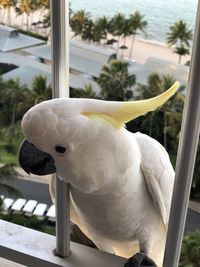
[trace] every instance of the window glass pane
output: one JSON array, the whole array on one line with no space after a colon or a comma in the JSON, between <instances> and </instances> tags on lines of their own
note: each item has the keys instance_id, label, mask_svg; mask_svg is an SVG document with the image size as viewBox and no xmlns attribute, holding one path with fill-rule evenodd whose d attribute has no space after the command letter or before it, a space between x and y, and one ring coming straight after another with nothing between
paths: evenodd
<instances>
[{"instance_id":1,"label":"window glass pane","mask_svg":"<svg viewBox=\"0 0 200 267\"><path fill-rule=\"evenodd\" d=\"M1 74L0 81L0 133L1 137L0 146L0 194L2 195L1 206L1 218L19 224L55 235L55 209L52 205L48 187L48 177L30 176L19 167L18 158L18 151L21 143L24 137L21 131L21 120L26 111L36 104L45 100L52 99L50 54L50 50L44 50L48 45L48 41L50 34L50 22L49 1L37 1L37 5L34 1L8 1L0 3L0 19L2 24L0 26L0 37L1 41L0 48L0 70Z\"/></svg>"},{"instance_id":2,"label":"window glass pane","mask_svg":"<svg viewBox=\"0 0 200 267\"><path fill-rule=\"evenodd\" d=\"M139 131L155 139L164 146L169 154L172 165L175 166L185 94L188 78L192 43L197 5L197 0L177 1L157 1L153 3L147 0L133 1L115 1L115 6L111 0L97 1L76 0L71 2L69 10L70 18L70 74L69 81L71 98L84 98L109 100L114 101L127 101L147 99L159 95L173 84L177 79L181 84L181 88L168 102L155 110L128 122L126 126L128 130L134 133ZM7 1L6 5L0 4L0 18L2 25L0 25L0 130L0 193L2 197L1 218L55 234L54 228L55 220L54 208L49 194L48 183L48 178L29 177L18 168L18 150L23 137L20 124L22 117L29 108L41 102L52 98L51 77L50 17L49 8L49 1L24 1ZM93 242L82 235L76 225L72 223L72 240L104 250L119 255L128 257L136 252L131 249L109 246L109 239L126 239L116 227L116 235L112 235L111 228L117 223L111 220L113 209L106 215L102 206L99 210L93 205L94 210L97 214L94 220L94 226L87 215L88 223L81 227L84 233L91 238ZM199 228L196 210L200 189L198 164L199 152L198 152L191 194L191 199L185 231ZM117 174L122 170L117 168L122 165L127 154L121 159L120 164L109 164L102 167L103 171L108 174L112 171ZM106 163L112 158L116 158L113 148L109 150L109 141L104 156ZM100 151L101 147L95 147L91 158L90 175L97 167L92 161ZM117 217L119 222L125 217L124 212L127 202L125 202L122 210ZM181 262L188 260L186 251L181 258ZM16 199L20 199L16 205L16 210L11 210ZM103 220L99 229L101 218L97 218L102 210ZM164 215L157 211L153 211L163 219ZM107 195L104 200L109 202L112 198ZM149 212L146 208L138 213L140 214ZM157 257L150 253L151 257L157 262ZM152 192L147 192L151 202ZM104 120L110 122L107 118L100 116ZM95 227L93 236L90 232ZM59 145L60 152L64 148ZM105 223L105 229L100 227ZM96 238L96 232L101 235ZM82 222L85 218L80 216ZM118 185L117 190L122 190ZM139 236L134 231L133 235ZM99 239L103 232L102 240ZM199 235L195 233L194 238ZM91 205L96 203L91 201Z\"/></svg>"},{"instance_id":3,"label":"window glass pane","mask_svg":"<svg viewBox=\"0 0 200 267\"><path fill-rule=\"evenodd\" d=\"M192 45L197 7L197 1L175 1L157 1L153 3L146 1L116 1L114 6L112 1L107 0L100 3L96 1L72 1L71 6L70 24L72 31L72 41L78 43L80 41L85 50L89 47L100 53L98 49L111 52L105 69L105 62L99 62L99 56L92 57L86 52L81 54L86 67L75 71L73 67L74 62L72 46L71 47L70 61L71 75L71 84L73 83L72 74L82 78L93 79L91 85L97 96L101 99L119 101L145 99L158 95L171 86L175 80L180 81L181 86L177 94L164 105L156 110L129 122L126 126L129 131L134 132L140 131L154 138L162 144L169 154L172 165L175 168L178 145L180 134L182 115L188 79ZM185 233L189 230L194 230L200 227L198 213L193 213L193 204L191 200L187 219ZM199 200L194 191L199 192L197 162L195 170L193 187L191 195L191 199L195 197L195 205ZM187 256L181 255L181 263L184 261ZM122 66L125 73L127 71L126 75L121 75ZM179 35L182 30L184 37ZM136 19L140 19L140 23L136 22ZM100 70L99 63L103 66ZM123 82L125 77L126 83ZM193 224L194 220L197 224ZM154 246L158 249L158 245Z\"/></svg>"}]
</instances>

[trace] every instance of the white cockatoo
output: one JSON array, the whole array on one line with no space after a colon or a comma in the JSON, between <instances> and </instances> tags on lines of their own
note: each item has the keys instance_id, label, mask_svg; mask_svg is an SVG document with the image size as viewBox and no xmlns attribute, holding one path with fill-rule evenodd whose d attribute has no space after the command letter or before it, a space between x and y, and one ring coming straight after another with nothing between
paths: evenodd
<instances>
[{"instance_id":1,"label":"white cockatoo","mask_svg":"<svg viewBox=\"0 0 200 267\"><path fill-rule=\"evenodd\" d=\"M130 133L124 126L126 122L155 109L167 101L176 91L179 86L177 81L172 87L160 95L150 99L138 101L123 102L107 101L91 99L72 99L62 98L45 101L31 108L24 116L22 122L22 129L26 139L20 150L19 156L21 165L28 173L45 174L56 172L65 182L70 183L71 219L82 231L88 237L95 243L97 247L101 250L128 258L138 251L142 252L155 261L158 266L162 265L174 180L174 171L166 151L156 140L142 133ZM54 183L52 179L51 190L53 196Z\"/></svg>"}]
</instances>

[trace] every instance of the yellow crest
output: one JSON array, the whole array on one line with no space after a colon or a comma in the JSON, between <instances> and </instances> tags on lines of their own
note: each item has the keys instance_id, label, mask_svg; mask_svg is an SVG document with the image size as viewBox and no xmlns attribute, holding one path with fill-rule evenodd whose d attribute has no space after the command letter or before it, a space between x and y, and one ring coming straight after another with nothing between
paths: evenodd
<instances>
[{"instance_id":1,"label":"yellow crest","mask_svg":"<svg viewBox=\"0 0 200 267\"><path fill-rule=\"evenodd\" d=\"M121 127L126 123L150 111L154 110L165 103L170 97L174 95L180 85L180 83L179 82L175 82L170 88L163 93L155 97L148 99L144 100L134 101L118 102L106 101L102 107L105 110L99 111L94 111L82 112L82 114L95 119L102 119L112 124L115 128L119 128ZM107 105L111 105L108 110L105 108L109 106Z\"/></svg>"}]
</instances>

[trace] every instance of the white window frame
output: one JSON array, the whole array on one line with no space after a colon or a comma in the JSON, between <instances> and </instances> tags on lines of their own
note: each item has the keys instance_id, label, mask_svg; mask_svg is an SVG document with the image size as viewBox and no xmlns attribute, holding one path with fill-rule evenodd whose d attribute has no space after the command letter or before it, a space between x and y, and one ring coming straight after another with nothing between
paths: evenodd
<instances>
[{"instance_id":1,"label":"white window frame","mask_svg":"<svg viewBox=\"0 0 200 267\"><path fill-rule=\"evenodd\" d=\"M70 242L69 197L69 185L65 183L57 177L56 186L56 201L58 208L56 208L56 237L50 236L46 234L0 220L0 227L1 231L0 240L0 257L31 267L37 266L41 267L46 266L67 266L71 267L80 266L85 266L108 267L122 267L126 260L91 248ZM195 37L192 54L190 73L182 126L177 159L175 185L171 210L164 261L163 267L177 267L179 259L186 217L196 154L200 129L200 77L199 73L200 67L200 5L199 3L197 13ZM52 38L52 53L53 97L69 97L69 86L66 82L69 81L69 41L65 36L69 35L68 10L69 0L51 0Z\"/></svg>"},{"instance_id":2,"label":"white window frame","mask_svg":"<svg viewBox=\"0 0 200 267\"><path fill-rule=\"evenodd\" d=\"M163 267L178 267L185 225L188 206L193 175L200 130L200 77L199 73L200 67L200 0L198 2L195 31L193 45L189 78L185 100L179 145L175 173L175 180L174 191L172 201L166 246Z\"/></svg>"}]
</instances>

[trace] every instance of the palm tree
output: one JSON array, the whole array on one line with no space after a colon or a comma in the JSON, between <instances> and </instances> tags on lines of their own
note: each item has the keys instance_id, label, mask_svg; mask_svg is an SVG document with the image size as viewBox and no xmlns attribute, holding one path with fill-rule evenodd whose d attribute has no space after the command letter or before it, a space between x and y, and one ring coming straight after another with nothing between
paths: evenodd
<instances>
[{"instance_id":1,"label":"palm tree","mask_svg":"<svg viewBox=\"0 0 200 267\"><path fill-rule=\"evenodd\" d=\"M112 34L113 36L117 36L118 38L118 44L117 51L118 53L120 42L120 37L123 36L124 25L126 20L125 15L120 13L118 13L113 17L111 18L108 24L108 32Z\"/></svg>"},{"instance_id":2,"label":"palm tree","mask_svg":"<svg viewBox=\"0 0 200 267\"><path fill-rule=\"evenodd\" d=\"M115 100L115 101L128 99L130 96L129 91L133 85L134 85L136 80L135 75L130 75L128 72L128 63L116 60L112 62L108 65L104 66L100 75L97 79L97 83L100 85L101 89L100 95L103 99L110 100Z\"/></svg>"},{"instance_id":3,"label":"palm tree","mask_svg":"<svg viewBox=\"0 0 200 267\"><path fill-rule=\"evenodd\" d=\"M100 42L102 39L107 40L107 33L108 23L108 19L104 16L99 18L94 22L93 31L94 41L100 43Z\"/></svg>"},{"instance_id":4,"label":"palm tree","mask_svg":"<svg viewBox=\"0 0 200 267\"><path fill-rule=\"evenodd\" d=\"M12 153L15 152L15 141L19 135L19 131L17 126L17 122L19 121L21 117L20 116L21 112L20 111L20 105L25 102L24 101L24 93L26 89L25 85L20 85L19 80L8 80L10 81L5 81L5 90L1 100L2 105L0 105L1 109L1 120L2 118L1 127L1 134L3 134L2 140L4 145L4 149L7 151Z\"/></svg>"},{"instance_id":5,"label":"palm tree","mask_svg":"<svg viewBox=\"0 0 200 267\"><path fill-rule=\"evenodd\" d=\"M82 40L87 41L89 42L94 41L94 23L92 19L88 19L87 21L86 19L84 26L82 30L81 36Z\"/></svg>"},{"instance_id":6,"label":"palm tree","mask_svg":"<svg viewBox=\"0 0 200 267\"><path fill-rule=\"evenodd\" d=\"M176 97L172 98L172 102L168 104L171 104L166 108L165 115L165 122L166 120L165 127L165 138L168 137L168 145L173 152L176 152L178 148L178 143L180 136L180 132L182 120L182 116L185 98L185 96L180 92L176 94ZM180 91L185 88L183 87L181 87ZM167 140L164 141L167 142Z\"/></svg>"},{"instance_id":7,"label":"palm tree","mask_svg":"<svg viewBox=\"0 0 200 267\"><path fill-rule=\"evenodd\" d=\"M190 50L182 45L178 46L180 47L175 47L174 52L175 53L179 55L178 64L182 63L181 62L181 57L187 55L191 54L190 53Z\"/></svg>"},{"instance_id":8,"label":"palm tree","mask_svg":"<svg viewBox=\"0 0 200 267\"><path fill-rule=\"evenodd\" d=\"M19 111L18 109L20 104L23 103L24 99L24 93L26 89L26 86L20 84L19 80L15 80L11 79L6 82L6 89L4 97L5 105L7 110L10 110L10 115L9 113L10 119L10 126L11 132L12 134L12 129L14 129L18 111Z\"/></svg>"},{"instance_id":9,"label":"palm tree","mask_svg":"<svg viewBox=\"0 0 200 267\"><path fill-rule=\"evenodd\" d=\"M38 5L37 0L19 0L16 6L16 12L18 15L22 15L22 17L25 13L26 17L26 25L28 31L30 29L29 20L30 14L34 12L37 9Z\"/></svg>"},{"instance_id":10,"label":"palm tree","mask_svg":"<svg viewBox=\"0 0 200 267\"><path fill-rule=\"evenodd\" d=\"M3 21L4 15L5 13L3 11L7 12L7 24L10 25L11 25L11 8L14 7L17 2L17 0L1 0L0 3L0 7L2 8L2 12L1 21Z\"/></svg>"},{"instance_id":11,"label":"palm tree","mask_svg":"<svg viewBox=\"0 0 200 267\"><path fill-rule=\"evenodd\" d=\"M16 122L20 120L25 112L31 107L36 104L42 101L52 98L52 90L50 85L47 85L47 81L45 77L41 76L36 76L33 81L32 88L28 89L25 85L20 84L19 80L13 80L3 81L0 77L0 111L1 109L0 116L0 127L10 127L10 132L14 134L14 130L16 126Z\"/></svg>"},{"instance_id":12,"label":"palm tree","mask_svg":"<svg viewBox=\"0 0 200 267\"><path fill-rule=\"evenodd\" d=\"M173 51L179 55L179 63L180 61L180 57L189 53L190 43L191 40L192 42L193 36L192 30L188 29L187 23L182 20L180 20L170 27L170 31L171 32L167 33L167 42L169 46L171 46L175 45L175 50Z\"/></svg>"},{"instance_id":13,"label":"palm tree","mask_svg":"<svg viewBox=\"0 0 200 267\"><path fill-rule=\"evenodd\" d=\"M51 85L47 85L47 78L41 75L37 75L39 76L35 76L35 77L33 80L31 88L28 92L27 90L28 95L26 95L27 101L28 102L30 107L37 104L41 102L52 98L52 90Z\"/></svg>"},{"instance_id":14,"label":"palm tree","mask_svg":"<svg viewBox=\"0 0 200 267\"><path fill-rule=\"evenodd\" d=\"M128 19L126 17L124 20L123 28L121 29L123 33L122 34L123 40L123 44L120 48L122 49L121 58L123 58L125 49L129 49L128 48L126 45L126 39L129 35L130 37L131 31L130 24Z\"/></svg>"},{"instance_id":15,"label":"palm tree","mask_svg":"<svg viewBox=\"0 0 200 267\"><path fill-rule=\"evenodd\" d=\"M94 92L91 84L85 84L83 89L78 89L70 88L70 97L75 98L97 98L97 96L95 92Z\"/></svg>"},{"instance_id":16,"label":"palm tree","mask_svg":"<svg viewBox=\"0 0 200 267\"><path fill-rule=\"evenodd\" d=\"M144 20L144 15L141 15L139 11L136 11L136 12L130 15L129 18L130 30L132 33L132 41L129 56L129 58L131 58L133 47L136 35L137 35L139 31L140 31L146 34L145 29L146 28L148 24L146 20Z\"/></svg>"},{"instance_id":17,"label":"palm tree","mask_svg":"<svg viewBox=\"0 0 200 267\"><path fill-rule=\"evenodd\" d=\"M90 19L90 14L84 10L80 10L76 12L70 17L70 26L73 32L74 32L74 36L81 36L85 27L85 25Z\"/></svg>"},{"instance_id":18,"label":"palm tree","mask_svg":"<svg viewBox=\"0 0 200 267\"><path fill-rule=\"evenodd\" d=\"M34 6L34 10L32 11L36 11L36 10L40 11L39 17L37 22L32 23L31 26L37 26L37 30L41 29L45 29L45 35L47 35L47 31L46 30L50 28L50 0L34 0L36 1ZM50 33L50 29L49 31L48 35Z\"/></svg>"},{"instance_id":19,"label":"palm tree","mask_svg":"<svg viewBox=\"0 0 200 267\"><path fill-rule=\"evenodd\" d=\"M38 7L39 9L42 8L45 10L48 10L50 7L50 0L36 0L37 2Z\"/></svg>"},{"instance_id":20,"label":"palm tree","mask_svg":"<svg viewBox=\"0 0 200 267\"><path fill-rule=\"evenodd\" d=\"M41 28L44 29L45 35L48 36L50 35L51 31L50 29L51 23L50 11L49 9L43 17L43 20L41 22L41 26L42 24Z\"/></svg>"}]
</instances>

